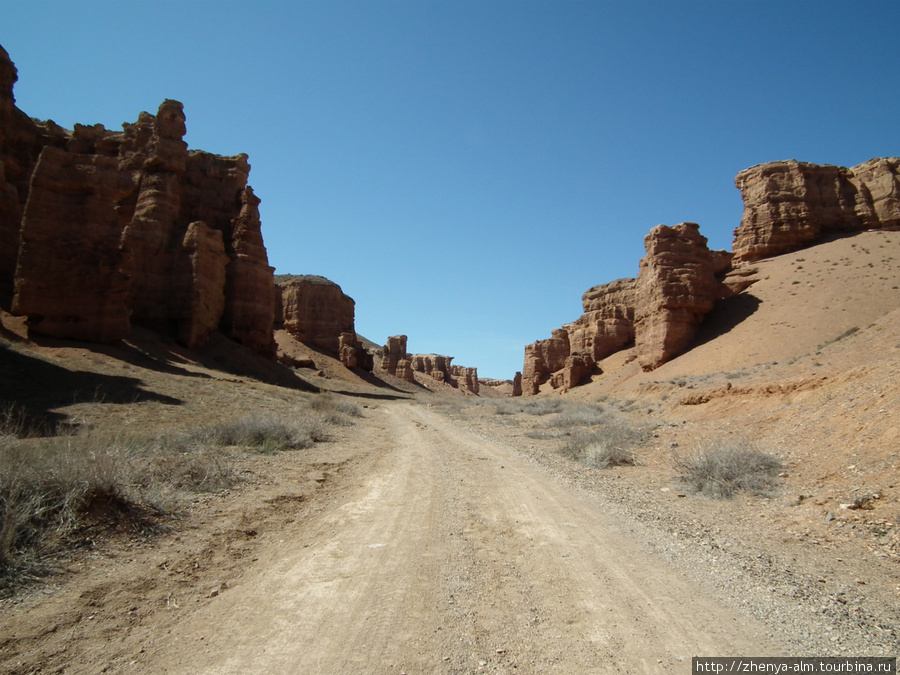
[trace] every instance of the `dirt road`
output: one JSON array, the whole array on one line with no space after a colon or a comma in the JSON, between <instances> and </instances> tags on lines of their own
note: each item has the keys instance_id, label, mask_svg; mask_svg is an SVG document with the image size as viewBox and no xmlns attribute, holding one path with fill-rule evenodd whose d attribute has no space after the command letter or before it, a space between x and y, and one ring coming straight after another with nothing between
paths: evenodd
<instances>
[{"instance_id":1,"label":"dirt road","mask_svg":"<svg viewBox=\"0 0 900 675\"><path fill-rule=\"evenodd\" d=\"M502 444L485 441L423 407L397 403L371 410L376 458L373 473L303 525L301 538L273 542L254 570L237 585L173 624L167 634L149 639L133 671L183 673L474 673L479 672L558 673L624 673L689 672L691 655L776 654L779 650L762 628L716 604L699 588L638 549L598 507L546 476Z\"/></svg>"}]
</instances>

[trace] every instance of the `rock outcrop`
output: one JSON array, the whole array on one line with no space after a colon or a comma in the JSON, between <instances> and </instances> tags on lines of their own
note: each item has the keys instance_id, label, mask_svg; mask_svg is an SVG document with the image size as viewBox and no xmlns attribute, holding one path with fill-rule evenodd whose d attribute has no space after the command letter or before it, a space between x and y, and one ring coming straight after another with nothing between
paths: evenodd
<instances>
[{"instance_id":1,"label":"rock outcrop","mask_svg":"<svg viewBox=\"0 0 900 675\"><path fill-rule=\"evenodd\" d=\"M346 367L372 371L375 359L365 348L355 331L355 301L343 292L339 285L323 277L314 275L278 275L276 279L275 304L275 326L284 329L300 342L336 355Z\"/></svg>"},{"instance_id":2,"label":"rock outcrop","mask_svg":"<svg viewBox=\"0 0 900 675\"><path fill-rule=\"evenodd\" d=\"M450 383L451 379L451 362L454 357L434 354L414 354L409 356L413 371L421 373L437 381Z\"/></svg>"},{"instance_id":3,"label":"rock outcrop","mask_svg":"<svg viewBox=\"0 0 900 675\"><path fill-rule=\"evenodd\" d=\"M521 382L522 394L530 395L538 393L542 384L549 382L554 389L567 390L582 383L597 371L597 362L634 343L642 367L650 371L686 349L694 338L703 318L712 308L716 299L729 293L717 278L730 270L731 254L724 251L710 251L696 223L683 223L673 227L657 226L645 237L646 256L641 260L638 278L621 279L589 289L582 297L583 315L574 322L552 331L552 337L526 346Z\"/></svg>"},{"instance_id":4,"label":"rock outcrop","mask_svg":"<svg viewBox=\"0 0 900 675\"><path fill-rule=\"evenodd\" d=\"M522 374L522 383L523 393L533 395L538 393L540 385L549 380L552 373L562 369L570 353L568 333L564 328L551 330L551 338L535 342L525 347L525 356Z\"/></svg>"},{"instance_id":5,"label":"rock outcrop","mask_svg":"<svg viewBox=\"0 0 900 675\"><path fill-rule=\"evenodd\" d=\"M300 342L321 348L331 353L338 353L341 333L355 333L355 301L346 295L338 284L319 276L292 276L290 277L278 277L278 287L280 291L282 312L281 319L284 329Z\"/></svg>"},{"instance_id":6,"label":"rock outcrop","mask_svg":"<svg viewBox=\"0 0 900 675\"><path fill-rule=\"evenodd\" d=\"M716 299L723 295L723 287L716 277L716 265L712 254L707 246L707 239L700 234L697 223L684 223L671 227L659 224L645 238L646 255L641 261L636 285L635 340L638 361L644 370L652 370L684 351L695 338L704 317L713 309Z\"/></svg>"},{"instance_id":7,"label":"rock outcrop","mask_svg":"<svg viewBox=\"0 0 900 675\"><path fill-rule=\"evenodd\" d=\"M480 391L480 384L477 371L477 368L454 365L450 367L450 373L458 389L477 395Z\"/></svg>"},{"instance_id":8,"label":"rock outcrop","mask_svg":"<svg viewBox=\"0 0 900 675\"><path fill-rule=\"evenodd\" d=\"M407 352L407 335L390 336L382 350L382 357L381 368L388 374L409 382L415 382L414 373Z\"/></svg>"},{"instance_id":9,"label":"rock outcrop","mask_svg":"<svg viewBox=\"0 0 900 675\"><path fill-rule=\"evenodd\" d=\"M513 381L512 397L518 397L523 395L523 387L522 382L523 376L521 371L516 371Z\"/></svg>"},{"instance_id":10,"label":"rock outcrop","mask_svg":"<svg viewBox=\"0 0 900 675\"><path fill-rule=\"evenodd\" d=\"M634 310L636 303L636 279L627 278L594 287L585 292L582 298L583 315L573 323L563 326L569 338L570 353L587 355L596 362L634 342Z\"/></svg>"},{"instance_id":11,"label":"rock outcrop","mask_svg":"<svg viewBox=\"0 0 900 675\"><path fill-rule=\"evenodd\" d=\"M42 148L48 145L64 149L68 141L67 132L51 122L39 123L34 121L16 107L13 88L18 78L17 71L7 52L0 46L0 302L7 309L12 298L15 270L18 258L21 224L32 175Z\"/></svg>"},{"instance_id":12,"label":"rock outcrop","mask_svg":"<svg viewBox=\"0 0 900 675\"><path fill-rule=\"evenodd\" d=\"M812 164L793 160L764 163L737 173L735 183L742 195L744 207L741 223L734 233L733 251L736 264L790 252L811 245L830 232L869 229L894 229L900 227L900 157L873 159L849 169L837 166Z\"/></svg>"},{"instance_id":13,"label":"rock outcrop","mask_svg":"<svg viewBox=\"0 0 900 675\"><path fill-rule=\"evenodd\" d=\"M258 199L247 184L250 169L246 155L226 157L188 149L183 139L186 129L182 103L165 100L155 116L143 111L135 124L124 124L122 133L109 131L100 124L67 131L50 122L36 124L15 107L11 89L17 74L5 51L0 50L0 299L13 313L27 316L29 330L57 337L106 342L126 337L135 323L174 335L189 348L202 345L216 329L267 356L275 355L273 279L260 229Z\"/></svg>"}]
</instances>

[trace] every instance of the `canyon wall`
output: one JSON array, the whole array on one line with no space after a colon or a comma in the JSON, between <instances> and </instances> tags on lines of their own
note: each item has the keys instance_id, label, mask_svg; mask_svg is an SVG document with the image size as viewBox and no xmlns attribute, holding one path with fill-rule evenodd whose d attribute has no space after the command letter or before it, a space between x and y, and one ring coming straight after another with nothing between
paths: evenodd
<instances>
[{"instance_id":1,"label":"canyon wall","mask_svg":"<svg viewBox=\"0 0 900 675\"><path fill-rule=\"evenodd\" d=\"M737 174L735 184L741 192L744 208L741 223L734 233L733 251L736 264L790 252L811 245L830 232L869 229L895 229L900 227L900 157L873 159L848 169L837 166L812 164L793 160L772 162L751 167Z\"/></svg>"},{"instance_id":2,"label":"canyon wall","mask_svg":"<svg viewBox=\"0 0 900 675\"><path fill-rule=\"evenodd\" d=\"M542 384L549 382L552 388L565 391L581 383L597 370L596 363L610 355L633 344L643 370L652 370L687 348L695 336L703 317L712 309L716 299L729 293L717 278L729 270L731 257L727 252L708 250L706 238L699 234L699 226L694 223L683 223L672 227L657 225L645 238L646 255L640 261L638 278L621 279L589 289L582 297L583 314L574 322L553 330L550 338L526 346L521 382L522 394L537 395Z\"/></svg>"},{"instance_id":3,"label":"canyon wall","mask_svg":"<svg viewBox=\"0 0 900 675\"><path fill-rule=\"evenodd\" d=\"M296 276L290 275L278 275L276 279L275 304L275 326L285 330L298 341L336 355L346 367L373 371L374 357L366 350L355 331L355 301L344 293L339 285L321 276L309 275Z\"/></svg>"},{"instance_id":4,"label":"canyon wall","mask_svg":"<svg viewBox=\"0 0 900 675\"><path fill-rule=\"evenodd\" d=\"M273 356L274 287L261 232L257 198L247 184L250 169L246 155L226 157L186 148L183 104L166 99L155 116L143 111L134 124L124 124L122 132L107 131L102 125L78 125L70 132L50 122L35 123L15 107L12 88L17 72L5 51L0 50L0 299L14 314L26 316L30 332L63 338L108 342L128 337L133 323L173 335L189 348L201 346L216 329L262 354Z\"/></svg>"}]
</instances>

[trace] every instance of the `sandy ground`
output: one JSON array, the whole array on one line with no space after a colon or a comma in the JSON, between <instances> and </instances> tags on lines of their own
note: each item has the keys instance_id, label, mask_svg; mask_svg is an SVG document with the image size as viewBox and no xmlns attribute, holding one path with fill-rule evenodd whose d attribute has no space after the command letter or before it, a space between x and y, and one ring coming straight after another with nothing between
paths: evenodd
<instances>
[{"instance_id":1,"label":"sandy ground","mask_svg":"<svg viewBox=\"0 0 900 675\"><path fill-rule=\"evenodd\" d=\"M5 610L1 629L6 672L286 673L655 672L668 668L687 673L692 655L779 654L789 650L760 622L720 603L713 594L633 541L621 522L592 501L523 458L507 444L480 436L420 405L395 403L368 410L364 433L354 433L318 461L322 488L309 487L310 474L283 473L273 485L260 480L227 499L214 499L198 511L196 524L153 545L99 554L83 572L44 599L32 596Z\"/></svg>"}]
</instances>

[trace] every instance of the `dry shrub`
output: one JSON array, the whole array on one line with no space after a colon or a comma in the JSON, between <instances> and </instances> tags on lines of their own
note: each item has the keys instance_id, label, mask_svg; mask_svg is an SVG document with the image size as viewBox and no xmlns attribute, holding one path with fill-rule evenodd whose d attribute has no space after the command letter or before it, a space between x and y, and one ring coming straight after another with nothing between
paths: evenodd
<instances>
[{"instance_id":1,"label":"dry shrub","mask_svg":"<svg viewBox=\"0 0 900 675\"><path fill-rule=\"evenodd\" d=\"M566 403L560 398L536 397L514 397L516 398L501 399L495 403L495 413L499 415L514 415L519 413L537 416L542 416L560 412Z\"/></svg>"},{"instance_id":2,"label":"dry shrub","mask_svg":"<svg viewBox=\"0 0 900 675\"><path fill-rule=\"evenodd\" d=\"M571 404L561 410L559 415L547 424L551 427L561 427L570 428L595 426L614 423L613 414L599 406L587 404Z\"/></svg>"},{"instance_id":3,"label":"dry shrub","mask_svg":"<svg viewBox=\"0 0 900 675\"><path fill-rule=\"evenodd\" d=\"M254 415L202 427L190 437L193 442L208 445L251 448L260 452L269 453L287 449L304 449L328 439L327 428L329 422L324 415L315 411L303 410L288 419L268 414Z\"/></svg>"},{"instance_id":4,"label":"dry shrub","mask_svg":"<svg viewBox=\"0 0 900 675\"><path fill-rule=\"evenodd\" d=\"M62 437L10 441L8 436L0 444L0 592L9 590L16 581L49 572L53 558L65 550L93 544L95 537L121 530L146 534L164 529L164 519L179 510L188 496L194 493L220 490L233 484L232 465L226 456L188 443L186 435L155 439L139 438L88 430L81 433Z\"/></svg>"},{"instance_id":5,"label":"dry shrub","mask_svg":"<svg viewBox=\"0 0 900 675\"><path fill-rule=\"evenodd\" d=\"M560 451L566 457L583 463L594 468L605 468L613 466L636 465L635 448L641 443L645 435L641 428L621 419L614 419L599 428L588 430L580 429L570 433Z\"/></svg>"},{"instance_id":6,"label":"dry shrub","mask_svg":"<svg viewBox=\"0 0 900 675\"><path fill-rule=\"evenodd\" d=\"M763 496L771 493L777 485L778 474L783 470L783 463L778 457L760 450L747 440L739 439L723 444L709 442L703 445L692 454L686 456L676 455L672 458L675 466L682 474L678 477L688 484L693 491L717 498L729 498L739 491Z\"/></svg>"}]
</instances>

